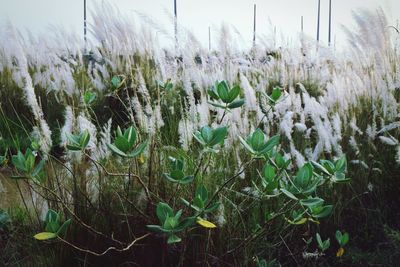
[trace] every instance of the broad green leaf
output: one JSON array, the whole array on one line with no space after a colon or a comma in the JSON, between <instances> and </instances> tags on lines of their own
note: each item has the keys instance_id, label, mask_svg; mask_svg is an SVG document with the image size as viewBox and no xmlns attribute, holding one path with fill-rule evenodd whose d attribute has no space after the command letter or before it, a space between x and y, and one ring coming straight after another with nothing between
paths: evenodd
<instances>
[{"instance_id":1,"label":"broad green leaf","mask_svg":"<svg viewBox=\"0 0 400 267\"><path fill-rule=\"evenodd\" d=\"M264 133L259 129L256 129L254 133L252 134L251 139L251 146L255 151L259 152L263 147L265 139Z\"/></svg>"},{"instance_id":2,"label":"broad green leaf","mask_svg":"<svg viewBox=\"0 0 400 267\"><path fill-rule=\"evenodd\" d=\"M164 233L169 233L172 231L164 229L159 225L146 225L146 226L149 230L154 232L157 233L161 234Z\"/></svg>"},{"instance_id":3,"label":"broad green leaf","mask_svg":"<svg viewBox=\"0 0 400 267\"><path fill-rule=\"evenodd\" d=\"M71 219L67 219L69 220L66 220L58 230L57 233L57 235L64 235L66 232L68 228L71 223Z\"/></svg>"},{"instance_id":4,"label":"broad green leaf","mask_svg":"<svg viewBox=\"0 0 400 267\"><path fill-rule=\"evenodd\" d=\"M296 176L294 180L295 184L302 189L305 189L309 183L313 175L313 171L312 166L310 163L306 163L299 169Z\"/></svg>"},{"instance_id":5,"label":"broad green leaf","mask_svg":"<svg viewBox=\"0 0 400 267\"><path fill-rule=\"evenodd\" d=\"M317 198L312 198L304 199L300 200L300 203L305 206L309 207L313 207L322 205L324 202L324 200L320 198L316 197Z\"/></svg>"},{"instance_id":6,"label":"broad green leaf","mask_svg":"<svg viewBox=\"0 0 400 267\"><path fill-rule=\"evenodd\" d=\"M248 144L246 140L245 140L240 136L238 136L239 139L241 143L251 154L255 154L255 152L252 147Z\"/></svg>"},{"instance_id":7,"label":"broad green leaf","mask_svg":"<svg viewBox=\"0 0 400 267\"><path fill-rule=\"evenodd\" d=\"M132 152L128 153L128 156L132 158L137 156L143 152L147 146L148 144L148 140L145 141L137 146Z\"/></svg>"},{"instance_id":8,"label":"broad green leaf","mask_svg":"<svg viewBox=\"0 0 400 267\"><path fill-rule=\"evenodd\" d=\"M48 232L56 233L57 231L60 227L60 225L58 221L51 221L53 222L49 222L46 224L45 231Z\"/></svg>"},{"instance_id":9,"label":"broad green leaf","mask_svg":"<svg viewBox=\"0 0 400 267\"><path fill-rule=\"evenodd\" d=\"M115 153L120 156L124 157L128 157L128 155L124 152L119 149L115 146L111 144L107 144L107 145L111 151Z\"/></svg>"},{"instance_id":10,"label":"broad green leaf","mask_svg":"<svg viewBox=\"0 0 400 267\"><path fill-rule=\"evenodd\" d=\"M227 128L225 127L220 127L218 128L213 130L212 133L212 139L206 144L211 147L222 142L226 136L227 134Z\"/></svg>"},{"instance_id":11,"label":"broad green leaf","mask_svg":"<svg viewBox=\"0 0 400 267\"><path fill-rule=\"evenodd\" d=\"M301 218L297 220L292 220L294 221L287 219L286 219L290 224L297 225L301 225L307 222L308 219L303 217L301 217Z\"/></svg>"},{"instance_id":12,"label":"broad green leaf","mask_svg":"<svg viewBox=\"0 0 400 267\"><path fill-rule=\"evenodd\" d=\"M208 192L204 185L201 185L197 187L196 192L196 196L199 196L202 201L203 199L203 202L207 201L208 197Z\"/></svg>"},{"instance_id":13,"label":"broad green leaf","mask_svg":"<svg viewBox=\"0 0 400 267\"><path fill-rule=\"evenodd\" d=\"M37 165L33 171L32 174L33 178L34 177L38 176L43 169L45 162L45 161L43 158Z\"/></svg>"},{"instance_id":14,"label":"broad green leaf","mask_svg":"<svg viewBox=\"0 0 400 267\"><path fill-rule=\"evenodd\" d=\"M121 81L119 77L117 76L113 76L111 80L111 82L112 86L116 89L119 88Z\"/></svg>"},{"instance_id":15,"label":"broad green leaf","mask_svg":"<svg viewBox=\"0 0 400 267\"><path fill-rule=\"evenodd\" d=\"M90 91L86 91L84 94L83 99L84 99L84 103L87 105L88 105L92 104L95 100L96 99L96 95L95 93Z\"/></svg>"},{"instance_id":16,"label":"broad green leaf","mask_svg":"<svg viewBox=\"0 0 400 267\"><path fill-rule=\"evenodd\" d=\"M50 208L46 214L45 221L46 223L53 222L58 222L59 220L59 214L55 211L51 209Z\"/></svg>"},{"instance_id":17,"label":"broad green leaf","mask_svg":"<svg viewBox=\"0 0 400 267\"><path fill-rule=\"evenodd\" d=\"M169 244L171 244L181 242L181 238L173 234L169 236L167 242Z\"/></svg>"},{"instance_id":18,"label":"broad green leaf","mask_svg":"<svg viewBox=\"0 0 400 267\"><path fill-rule=\"evenodd\" d=\"M173 211L171 207L166 203L162 202L159 202L157 206L156 211L157 216L161 223L164 223L167 217L169 217L173 216Z\"/></svg>"},{"instance_id":19,"label":"broad green leaf","mask_svg":"<svg viewBox=\"0 0 400 267\"><path fill-rule=\"evenodd\" d=\"M203 211L206 213L209 213L215 211L220 205L220 203L218 202L214 202L213 204L209 205L209 207Z\"/></svg>"},{"instance_id":20,"label":"broad green leaf","mask_svg":"<svg viewBox=\"0 0 400 267\"><path fill-rule=\"evenodd\" d=\"M238 108L244 105L245 101L245 99L237 99L239 100L235 100L229 104L228 103L228 108L233 109Z\"/></svg>"},{"instance_id":21,"label":"broad green leaf","mask_svg":"<svg viewBox=\"0 0 400 267\"><path fill-rule=\"evenodd\" d=\"M203 128L202 126L201 132L201 136L206 144L210 142L212 140L213 134L213 130L208 126L204 126Z\"/></svg>"},{"instance_id":22,"label":"broad green leaf","mask_svg":"<svg viewBox=\"0 0 400 267\"><path fill-rule=\"evenodd\" d=\"M326 217L331 214L332 210L333 210L333 206L331 205L326 205L328 206L324 206L317 209L312 208L312 216L316 218L322 218Z\"/></svg>"},{"instance_id":23,"label":"broad green leaf","mask_svg":"<svg viewBox=\"0 0 400 267\"><path fill-rule=\"evenodd\" d=\"M200 131L196 131L196 132L192 134L195 139L202 145L204 146L206 145L206 141L203 138Z\"/></svg>"},{"instance_id":24,"label":"broad green leaf","mask_svg":"<svg viewBox=\"0 0 400 267\"><path fill-rule=\"evenodd\" d=\"M282 188L280 189L282 193L283 193L290 198L294 200L298 200L298 198L293 194L287 190Z\"/></svg>"},{"instance_id":25,"label":"broad green leaf","mask_svg":"<svg viewBox=\"0 0 400 267\"><path fill-rule=\"evenodd\" d=\"M171 170L170 177L176 180L182 180L180 179L184 178L184 174L183 171L179 170L173 170L172 172Z\"/></svg>"},{"instance_id":26,"label":"broad green leaf","mask_svg":"<svg viewBox=\"0 0 400 267\"><path fill-rule=\"evenodd\" d=\"M35 235L34 236L35 239L42 241L56 238L58 236L54 233L48 232L43 232L39 233Z\"/></svg>"},{"instance_id":27,"label":"broad green leaf","mask_svg":"<svg viewBox=\"0 0 400 267\"><path fill-rule=\"evenodd\" d=\"M124 136L127 141L129 145L129 147L131 147L135 144L137 136L137 133L134 127L132 126L129 127L129 128L125 130L124 135Z\"/></svg>"},{"instance_id":28,"label":"broad green leaf","mask_svg":"<svg viewBox=\"0 0 400 267\"><path fill-rule=\"evenodd\" d=\"M314 161L311 161L311 162L314 166L325 174L327 175L331 175L332 173L329 172L325 167L318 163Z\"/></svg>"},{"instance_id":29,"label":"broad green leaf","mask_svg":"<svg viewBox=\"0 0 400 267\"><path fill-rule=\"evenodd\" d=\"M218 100L219 100L219 97L215 87L212 87L212 89L210 89L206 92L211 96L211 98Z\"/></svg>"},{"instance_id":30,"label":"broad green leaf","mask_svg":"<svg viewBox=\"0 0 400 267\"><path fill-rule=\"evenodd\" d=\"M271 182L275 179L276 174L275 169L272 165L268 164L266 164L263 169L263 176L269 184Z\"/></svg>"},{"instance_id":31,"label":"broad green leaf","mask_svg":"<svg viewBox=\"0 0 400 267\"><path fill-rule=\"evenodd\" d=\"M229 87L226 81L222 81L218 84L217 91L219 96L221 100L225 103L229 103Z\"/></svg>"},{"instance_id":32,"label":"broad green leaf","mask_svg":"<svg viewBox=\"0 0 400 267\"><path fill-rule=\"evenodd\" d=\"M180 180L179 183L184 185L187 184L191 183L194 179L194 176L186 176Z\"/></svg>"},{"instance_id":33,"label":"broad green leaf","mask_svg":"<svg viewBox=\"0 0 400 267\"><path fill-rule=\"evenodd\" d=\"M233 86L229 92L229 98L228 102L231 103L239 96L240 92L240 87L238 85L234 85L236 86Z\"/></svg>"},{"instance_id":34,"label":"broad green leaf","mask_svg":"<svg viewBox=\"0 0 400 267\"><path fill-rule=\"evenodd\" d=\"M346 171L347 165L346 158L344 154L342 157L335 162L335 168L336 172L339 172L344 173Z\"/></svg>"},{"instance_id":35,"label":"broad green leaf","mask_svg":"<svg viewBox=\"0 0 400 267\"><path fill-rule=\"evenodd\" d=\"M277 99L278 101L281 95L281 89L277 87L275 87L272 92L270 98L271 96L271 99L275 102L277 102Z\"/></svg>"},{"instance_id":36,"label":"broad green leaf","mask_svg":"<svg viewBox=\"0 0 400 267\"><path fill-rule=\"evenodd\" d=\"M124 136L117 136L114 141L114 145L121 151L125 153L127 153L131 148L132 147L128 141Z\"/></svg>"},{"instance_id":37,"label":"broad green leaf","mask_svg":"<svg viewBox=\"0 0 400 267\"><path fill-rule=\"evenodd\" d=\"M27 171L25 164L25 158L21 151L18 151L17 155L13 155L12 158L12 162L15 167L19 170L24 172L28 172Z\"/></svg>"},{"instance_id":38,"label":"broad green leaf","mask_svg":"<svg viewBox=\"0 0 400 267\"><path fill-rule=\"evenodd\" d=\"M169 230L173 230L178 224L178 220L173 216L171 217L167 217L164 222L163 224L163 228Z\"/></svg>"},{"instance_id":39,"label":"broad green leaf","mask_svg":"<svg viewBox=\"0 0 400 267\"><path fill-rule=\"evenodd\" d=\"M207 101L207 103L213 106L220 108L226 108L226 106L224 105L222 105L218 103L210 101Z\"/></svg>"}]
</instances>

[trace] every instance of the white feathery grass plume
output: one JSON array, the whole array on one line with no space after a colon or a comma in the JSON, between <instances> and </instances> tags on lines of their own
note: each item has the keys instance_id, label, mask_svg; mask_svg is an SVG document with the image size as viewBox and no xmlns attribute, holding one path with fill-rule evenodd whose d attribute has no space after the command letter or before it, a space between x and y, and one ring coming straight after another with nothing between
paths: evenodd
<instances>
[{"instance_id":1,"label":"white feathery grass plume","mask_svg":"<svg viewBox=\"0 0 400 267\"><path fill-rule=\"evenodd\" d=\"M387 145L391 146L395 146L399 143L397 139L396 139L392 136L388 137L384 136L379 136L380 141L384 144Z\"/></svg>"},{"instance_id":2,"label":"white feathery grass plume","mask_svg":"<svg viewBox=\"0 0 400 267\"><path fill-rule=\"evenodd\" d=\"M305 159L303 155L296 149L292 141L290 144L290 151L291 155L295 158L297 167L302 167L305 163Z\"/></svg>"},{"instance_id":3,"label":"white feathery grass plume","mask_svg":"<svg viewBox=\"0 0 400 267\"><path fill-rule=\"evenodd\" d=\"M100 159L104 159L108 158L111 154L111 152L107 145L111 143L111 134L112 120L111 117L103 127L99 135L100 135L100 140L99 138L98 146L94 154L94 158L99 160Z\"/></svg>"},{"instance_id":4,"label":"white feathery grass plume","mask_svg":"<svg viewBox=\"0 0 400 267\"><path fill-rule=\"evenodd\" d=\"M246 76L242 73L240 73L240 82L241 87L243 90L245 98L245 102L246 108L250 111L255 111L257 108L257 99L255 94L255 90L254 90Z\"/></svg>"},{"instance_id":5,"label":"white feathery grass plume","mask_svg":"<svg viewBox=\"0 0 400 267\"><path fill-rule=\"evenodd\" d=\"M358 155L360 152L357 142L354 136L351 136L349 139L349 144L351 148L352 148L356 155Z\"/></svg>"},{"instance_id":6,"label":"white feathery grass plume","mask_svg":"<svg viewBox=\"0 0 400 267\"><path fill-rule=\"evenodd\" d=\"M288 111L283 118L279 126L280 128L280 132L284 134L288 139L290 141L292 140L292 136L291 135L293 127L293 112L289 111Z\"/></svg>"}]
</instances>

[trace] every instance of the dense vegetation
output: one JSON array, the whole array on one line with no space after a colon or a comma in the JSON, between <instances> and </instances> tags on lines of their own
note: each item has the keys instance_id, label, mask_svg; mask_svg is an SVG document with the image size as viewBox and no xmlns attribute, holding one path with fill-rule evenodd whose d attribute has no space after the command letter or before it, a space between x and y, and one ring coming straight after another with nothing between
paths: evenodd
<instances>
[{"instance_id":1,"label":"dense vegetation","mask_svg":"<svg viewBox=\"0 0 400 267\"><path fill-rule=\"evenodd\" d=\"M176 49L161 49L149 28L139 28L119 15L112 7L105 5L95 10L91 44L83 44L73 35L57 32L45 38L23 37L12 27L0 31L0 162L2 169L0 188L5 179L14 181L22 200L0 210L0 265L23 266L391 266L399 260L400 235L398 195L400 190L399 69L398 39L388 26L383 11L363 11L354 16L360 28L346 31L351 42L346 53L335 52L301 36L299 44L292 47L273 47L268 40L246 52L235 50L233 37L222 28L219 49L207 52L187 33L181 31Z\"/></svg>"}]
</instances>

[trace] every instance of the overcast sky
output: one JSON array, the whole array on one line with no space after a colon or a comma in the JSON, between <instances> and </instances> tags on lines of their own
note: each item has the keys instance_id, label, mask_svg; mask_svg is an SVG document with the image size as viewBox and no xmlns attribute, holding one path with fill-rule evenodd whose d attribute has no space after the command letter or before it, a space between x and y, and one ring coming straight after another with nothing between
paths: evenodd
<instances>
[{"instance_id":1,"label":"overcast sky","mask_svg":"<svg viewBox=\"0 0 400 267\"><path fill-rule=\"evenodd\" d=\"M204 45L208 45L208 29L210 25L212 35L222 22L232 25L237 28L245 40L250 42L252 38L253 10L253 4L257 4L257 33L262 34L271 31L269 20L276 28L278 33L282 32L287 38L295 38L300 30L301 15L304 17L304 33L316 37L316 28L317 0L177 0L178 6L178 20L180 24L192 31L195 35ZM0 0L0 25L10 21L19 28L26 28L34 32L44 32L48 25L61 25L67 28L75 30L82 35L83 6L83 0ZM375 9L381 6L389 13L390 22L395 26L400 15L400 0L332 0L333 10L332 16L333 20L332 38L336 36L336 41L339 46L346 42L341 30L341 24L351 26L353 23L351 11L361 7ZM134 10L146 14L162 25L171 25L170 30L174 31L166 12L173 12L173 0L107 0L115 5L124 13L134 14ZM328 10L329 0L321 0L321 40L327 42L328 28ZM104 0L87 0L89 10L95 5L100 3Z\"/></svg>"}]
</instances>

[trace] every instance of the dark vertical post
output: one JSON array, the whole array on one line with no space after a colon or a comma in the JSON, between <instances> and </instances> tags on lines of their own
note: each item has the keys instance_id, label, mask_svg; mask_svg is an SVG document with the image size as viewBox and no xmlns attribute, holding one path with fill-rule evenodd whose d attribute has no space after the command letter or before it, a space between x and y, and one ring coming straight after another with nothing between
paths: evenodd
<instances>
[{"instance_id":1,"label":"dark vertical post","mask_svg":"<svg viewBox=\"0 0 400 267\"><path fill-rule=\"evenodd\" d=\"M175 49L177 50L178 45L177 28L177 0L174 0L174 27L175 43Z\"/></svg>"},{"instance_id":2,"label":"dark vertical post","mask_svg":"<svg viewBox=\"0 0 400 267\"><path fill-rule=\"evenodd\" d=\"M208 37L209 41L209 51L211 51L211 34L210 25L208 28L208 35L209 39Z\"/></svg>"},{"instance_id":3,"label":"dark vertical post","mask_svg":"<svg viewBox=\"0 0 400 267\"><path fill-rule=\"evenodd\" d=\"M84 34L85 50L85 55L87 51L86 52L87 46L87 9L86 0L84 0Z\"/></svg>"},{"instance_id":4,"label":"dark vertical post","mask_svg":"<svg viewBox=\"0 0 400 267\"><path fill-rule=\"evenodd\" d=\"M318 8L317 23L317 42L319 42L319 39L320 35L319 37L320 31L320 0L318 0Z\"/></svg>"},{"instance_id":5,"label":"dark vertical post","mask_svg":"<svg viewBox=\"0 0 400 267\"><path fill-rule=\"evenodd\" d=\"M328 36L328 44L330 47L331 43L331 30L332 14L332 0L329 0L329 21Z\"/></svg>"},{"instance_id":6,"label":"dark vertical post","mask_svg":"<svg viewBox=\"0 0 400 267\"><path fill-rule=\"evenodd\" d=\"M255 47L256 37L256 4L254 4L254 14L253 29L253 44Z\"/></svg>"}]
</instances>

